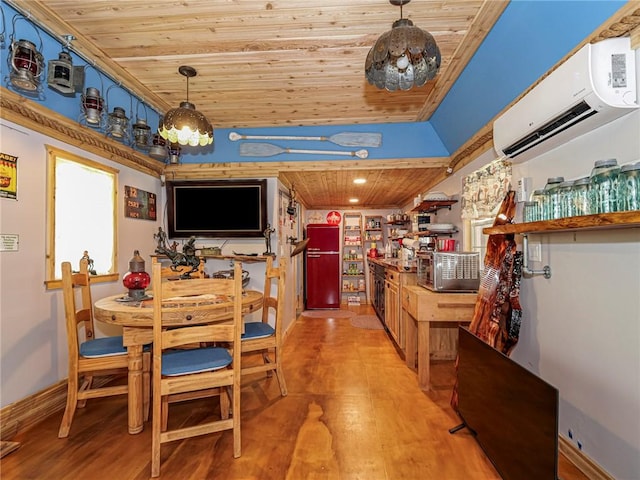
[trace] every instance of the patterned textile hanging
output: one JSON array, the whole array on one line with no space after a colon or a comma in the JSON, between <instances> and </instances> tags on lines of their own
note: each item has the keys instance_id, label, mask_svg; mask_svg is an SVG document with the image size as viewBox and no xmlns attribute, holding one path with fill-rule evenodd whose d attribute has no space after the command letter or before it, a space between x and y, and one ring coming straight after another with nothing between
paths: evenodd
<instances>
[{"instance_id":1,"label":"patterned textile hanging","mask_svg":"<svg viewBox=\"0 0 640 480\"><path fill-rule=\"evenodd\" d=\"M518 342L522 311L519 299L520 282L522 274L522 253L517 251L513 234L493 234L489 236L484 263L484 268L473 317L469 328L470 332L503 353L508 355ZM493 226L499 226L511 223L515 215L515 191L509 191L505 196L495 220ZM457 386L457 381L452 393L451 404L456 410L458 405Z\"/></svg>"}]
</instances>

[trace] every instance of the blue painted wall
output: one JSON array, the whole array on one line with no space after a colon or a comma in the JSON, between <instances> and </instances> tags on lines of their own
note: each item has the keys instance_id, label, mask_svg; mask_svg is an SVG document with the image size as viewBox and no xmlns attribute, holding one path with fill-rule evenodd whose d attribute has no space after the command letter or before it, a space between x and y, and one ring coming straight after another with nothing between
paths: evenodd
<instances>
[{"instance_id":1,"label":"blue painted wall","mask_svg":"<svg viewBox=\"0 0 640 480\"><path fill-rule=\"evenodd\" d=\"M239 133L252 135L325 136L345 131L362 132L382 132L383 144L378 148L369 148L369 159L446 157L454 152L507 105L626 3L621 1L560 1L513 0L507 8L430 120L426 122L391 124L261 128L241 129ZM239 157L239 143L228 140L229 129L216 129L214 144L206 149L182 148L182 163L206 163L280 161L314 161L321 157L314 155L280 155L272 157ZM124 108L131 117L144 114L144 108L138 106L139 99L133 98L104 74L99 78L94 68L86 68L85 86L94 86L101 89L109 105L109 112L116 105ZM0 51L3 85L6 86L9 37L15 30L15 39L25 38L39 44L35 27L23 17L14 22L16 12L3 2L2 6L6 27L7 46ZM81 110L80 94L71 99L49 89L44 78L43 97L33 99L76 121L80 118ZM298 149L349 150L326 142L287 142L268 141L276 145ZM46 60L57 59L62 47L61 43L38 28L43 45L42 52ZM158 113L147 107L147 123L154 129L158 122ZM83 65L87 63L72 52L74 65ZM343 156L321 156L332 160L351 159Z\"/></svg>"},{"instance_id":2,"label":"blue painted wall","mask_svg":"<svg viewBox=\"0 0 640 480\"><path fill-rule=\"evenodd\" d=\"M430 120L435 130L449 151L454 152L506 106L544 74L626 3L621 1L534 1L512 0L461 75Z\"/></svg>"}]
</instances>

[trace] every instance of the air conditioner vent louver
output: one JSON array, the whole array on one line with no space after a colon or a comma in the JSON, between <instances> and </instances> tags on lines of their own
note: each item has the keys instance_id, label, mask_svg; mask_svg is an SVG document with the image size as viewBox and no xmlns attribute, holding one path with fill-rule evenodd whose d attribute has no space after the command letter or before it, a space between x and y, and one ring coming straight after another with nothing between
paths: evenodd
<instances>
[{"instance_id":1,"label":"air conditioner vent louver","mask_svg":"<svg viewBox=\"0 0 640 480\"><path fill-rule=\"evenodd\" d=\"M573 125L588 118L597 113L597 111L592 109L584 100L580 103L543 126L539 129L516 143L504 149L504 153L509 157L513 158L532 148L536 145L549 138L562 132Z\"/></svg>"},{"instance_id":2,"label":"air conditioner vent louver","mask_svg":"<svg viewBox=\"0 0 640 480\"><path fill-rule=\"evenodd\" d=\"M529 160L616 119L638 108L636 78L636 54L630 47L629 37L621 37L604 40L595 44L587 44L550 74L494 122L493 140L496 152L519 162Z\"/></svg>"}]
</instances>

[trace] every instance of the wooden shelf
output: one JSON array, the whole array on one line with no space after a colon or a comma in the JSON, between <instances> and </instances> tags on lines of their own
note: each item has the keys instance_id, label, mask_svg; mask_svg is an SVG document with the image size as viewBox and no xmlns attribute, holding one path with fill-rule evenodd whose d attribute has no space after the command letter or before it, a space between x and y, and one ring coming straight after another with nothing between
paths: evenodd
<instances>
[{"instance_id":1,"label":"wooden shelf","mask_svg":"<svg viewBox=\"0 0 640 480\"><path fill-rule=\"evenodd\" d=\"M449 200L445 201L423 201L409 212L420 213L436 213L438 209L446 208L450 209L453 204L457 203L457 200Z\"/></svg>"},{"instance_id":2,"label":"wooden shelf","mask_svg":"<svg viewBox=\"0 0 640 480\"><path fill-rule=\"evenodd\" d=\"M387 222L384 223L387 225L403 225L409 223L411 223L411 220L407 219L408 220L402 220Z\"/></svg>"},{"instance_id":3,"label":"wooden shelf","mask_svg":"<svg viewBox=\"0 0 640 480\"><path fill-rule=\"evenodd\" d=\"M225 260L226 259L237 260L248 263L255 262L265 262L269 256L265 255L245 255L241 254L219 255L214 255L206 254L204 255L195 255L200 258ZM151 257L166 258L170 258L164 255L152 254ZM201 249L196 249L196 252L200 250ZM273 256L274 259L278 257Z\"/></svg>"},{"instance_id":4,"label":"wooden shelf","mask_svg":"<svg viewBox=\"0 0 640 480\"><path fill-rule=\"evenodd\" d=\"M512 224L494 227L488 227L482 230L484 234L517 234L534 233L557 232L581 230L600 230L616 228L636 228L640 227L640 211L627 211L621 212L603 214L580 216L544 221L532 222L517 224Z\"/></svg>"}]
</instances>

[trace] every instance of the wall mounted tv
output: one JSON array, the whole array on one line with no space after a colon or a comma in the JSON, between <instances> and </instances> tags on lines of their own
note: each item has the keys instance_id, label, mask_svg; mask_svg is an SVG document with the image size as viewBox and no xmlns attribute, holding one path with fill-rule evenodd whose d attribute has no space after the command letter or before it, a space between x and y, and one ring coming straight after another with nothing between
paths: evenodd
<instances>
[{"instance_id":1,"label":"wall mounted tv","mask_svg":"<svg viewBox=\"0 0 640 480\"><path fill-rule=\"evenodd\" d=\"M525 368L483 341L463 327L459 327L458 392L458 412L464 422L461 426L451 429L451 434L463 427L468 427L503 479L508 480L537 479L556 480L558 461L558 390Z\"/></svg>"},{"instance_id":2,"label":"wall mounted tv","mask_svg":"<svg viewBox=\"0 0 640 480\"><path fill-rule=\"evenodd\" d=\"M183 181L171 181L166 183L168 208L168 233L170 238L205 237L217 238L236 237L262 237L267 226L267 180L256 180Z\"/></svg>"}]
</instances>

